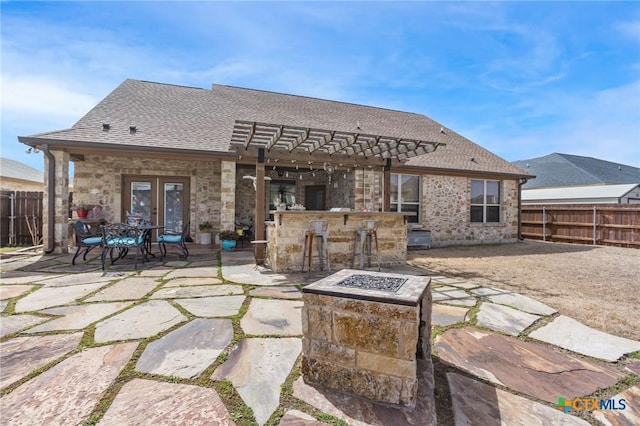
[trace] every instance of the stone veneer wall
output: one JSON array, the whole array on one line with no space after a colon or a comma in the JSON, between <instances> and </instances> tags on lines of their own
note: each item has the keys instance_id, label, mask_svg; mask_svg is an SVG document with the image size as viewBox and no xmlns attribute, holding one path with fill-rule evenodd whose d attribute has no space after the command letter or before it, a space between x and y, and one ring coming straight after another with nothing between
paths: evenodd
<instances>
[{"instance_id":1,"label":"stone veneer wall","mask_svg":"<svg viewBox=\"0 0 640 426\"><path fill-rule=\"evenodd\" d=\"M303 347L302 373L306 381L366 397L372 400L408 406L415 406L418 385L417 380L417 358L430 357L431 291L428 286L418 307L316 294L303 293L304 306L302 311Z\"/></svg>"},{"instance_id":2,"label":"stone veneer wall","mask_svg":"<svg viewBox=\"0 0 640 426\"><path fill-rule=\"evenodd\" d=\"M470 184L471 178L467 177L424 175L422 179L422 201L421 214L423 227L431 231L432 246L439 247L453 245L488 243L501 243L517 241L518 215L518 189L516 180L502 180L502 203L501 208L502 222L493 224L470 223Z\"/></svg>"},{"instance_id":3,"label":"stone veneer wall","mask_svg":"<svg viewBox=\"0 0 640 426\"><path fill-rule=\"evenodd\" d=\"M219 230L222 226L223 219L233 224L234 204L227 201L225 208L231 211L231 219L222 217L221 212L223 208L221 193L221 161L201 162L178 160L171 161L130 157L87 155L84 161L74 162L74 202L92 204L100 203L103 208L103 217L110 222L122 221L121 213L122 207L122 175L172 176L190 176L190 203L189 207L191 226L191 235L197 235L198 224L202 221L209 220ZM235 175L235 162L225 162L229 174L231 169Z\"/></svg>"}]
</instances>

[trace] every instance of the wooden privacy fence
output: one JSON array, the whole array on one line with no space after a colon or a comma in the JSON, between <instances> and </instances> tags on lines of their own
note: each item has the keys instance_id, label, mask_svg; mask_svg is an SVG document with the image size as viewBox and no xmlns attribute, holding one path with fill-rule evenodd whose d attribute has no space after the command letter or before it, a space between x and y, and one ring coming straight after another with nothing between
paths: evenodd
<instances>
[{"instance_id":1,"label":"wooden privacy fence","mask_svg":"<svg viewBox=\"0 0 640 426\"><path fill-rule=\"evenodd\" d=\"M522 236L529 239L599 245L607 245L640 248L640 205L614 205L523 205L521 210L522 216Z\"/></svg>"},{"instance_id":2,"label":"wooden privacy fence","mask_svg":"<svg viewBox=\"0 0 640 426\"><path fill-rule=\"evenodd\" d=\"M33 246L41 244L42 238L43 192L9 191L1 191L0 196L0 247L11 246Z\"/></svg>"}]
</instances>

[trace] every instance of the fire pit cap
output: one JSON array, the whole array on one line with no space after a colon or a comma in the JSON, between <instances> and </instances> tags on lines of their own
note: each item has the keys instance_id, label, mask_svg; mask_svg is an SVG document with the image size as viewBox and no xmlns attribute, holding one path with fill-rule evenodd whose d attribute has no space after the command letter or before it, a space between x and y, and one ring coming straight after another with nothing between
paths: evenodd
<instances>
[{"instance_id":1,"label":"fire pit cap","mask_svg":"<svg viewBox=\"0 0 640 426\"><path fill-rule=\"evenodd\" d=\"M344 269L303 288L303 293L317 294L403 305L416 306L421 302L423 294L430 284L429 277Z\"/></svg>"}]
</instances>

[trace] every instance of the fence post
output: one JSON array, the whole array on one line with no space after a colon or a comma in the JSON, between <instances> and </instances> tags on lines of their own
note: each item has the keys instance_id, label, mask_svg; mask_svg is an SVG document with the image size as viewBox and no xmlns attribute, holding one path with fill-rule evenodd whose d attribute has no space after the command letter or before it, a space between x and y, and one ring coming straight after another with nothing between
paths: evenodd
<instances>
[{"instance_id":1,"label":"fence post","mask_svg":"<svg viewBox=\"0 0 640 426\"><path fill-rule=\"evenodd\" d=\"M543 206L542 215L542 221L543 229L542 227L543 235L543 241L546 241L546 208L547 207Z\"/></svg>"},{"instance_id":2,"label":"fence post","mask_svg":"<svg viewBox=\"0 0 640 426\"><path fill-rule=\"evenodd\" d=\"M15 191L9 195L10 203L10 208L9 227L8 246L15 246L16 244L15 218L15 204L16 200Z\"/></svg>"},{"instance_id":3,"label":"fence post","mask_svg":"<svg viewBox=\"0 0 640 426\"><path fill-rule=\"evenodd\" d=\"M593 210L593 245L596 245L597 239L597 206L594 205Z\"/></svg>"}]
</instances>

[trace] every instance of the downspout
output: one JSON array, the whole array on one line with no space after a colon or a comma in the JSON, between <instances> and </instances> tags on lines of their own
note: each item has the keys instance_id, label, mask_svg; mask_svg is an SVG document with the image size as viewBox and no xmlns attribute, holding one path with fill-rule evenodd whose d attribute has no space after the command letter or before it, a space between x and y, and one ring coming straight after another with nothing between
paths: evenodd
<instances>
[{"instance_id":1,"label":"downspout","mask_svg":"<svg viewBox=\"0 0 640 426\"><path fill-rule=\"evenodd\" d=\"M524 237L522 235L522 210L521 212L522 206L522 186L528 182L528 178L521 178L518 184L518 211L517 230L518 240L524 240Z\"/></svg>"},{"instance_id":2,"label":"downspout","mask_svg":"<svg viewBox=\"0 0 640 426\"><path fill-rule=\"evenodd\" d=\"M47 221L48 227L48 246L45 251L45 255L52 253L55 247L55 172L55 158L48 148L48 144L45 144L40 148L49 161L48 164L48 183L47 187L48 213Z\"/></svg>"}]
</instances>

